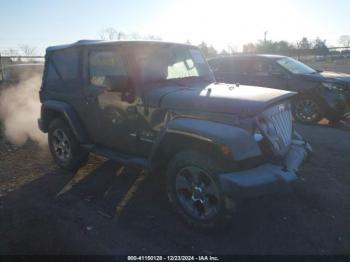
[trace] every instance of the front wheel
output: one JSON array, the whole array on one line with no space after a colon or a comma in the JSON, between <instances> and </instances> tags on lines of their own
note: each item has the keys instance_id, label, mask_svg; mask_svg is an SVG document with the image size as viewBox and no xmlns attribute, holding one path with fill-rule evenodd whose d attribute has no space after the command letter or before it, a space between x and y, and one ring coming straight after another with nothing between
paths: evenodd
<instances>
[{"instance_id":1,"label":"front wheel","mask_svg":"<svg viewBox=\"0 0 350 262\"><path fill-rule=\"evenodd\" d=\"M307 96L299 96L294 103L293 108L293 115L296 120L301 123L308 124L314 124L320 121L323 117L323 109L321 104L317 99Z\"/></svg>"},{"instance_id":2,"label":"front wheel","mask_svg":"<svg viewBox=\"0 0 350 262\"><path fill-rule=\"evenodd\" d=\"M175 155L169 164L167 172L167 192L169 200L175 210L186 222L195 227L202 229L212 228L220 224L225 216L225 205L219 182L217 175L221 172L217 164L209 156L193 151L184 151Z\"/></svg>"}]
</instances>

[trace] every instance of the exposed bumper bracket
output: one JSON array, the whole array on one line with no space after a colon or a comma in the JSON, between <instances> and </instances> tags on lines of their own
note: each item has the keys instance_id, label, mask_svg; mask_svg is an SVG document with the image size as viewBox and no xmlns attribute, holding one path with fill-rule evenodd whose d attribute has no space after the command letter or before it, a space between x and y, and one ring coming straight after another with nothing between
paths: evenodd
<instances>
[{"instance_id":1,"label":"exposed bumper bracket","mask_svg":"<svg viewBox=\"0 0 350 262\"><path fill-rule=\"evenodd\" d=\"M298 179L297 173L300 167L309 157L312 151L311 146L306 141L299 139L293 140L293 141L288 153L283 161L282 165L277 165L268 163L257 167L253 169L229 173L220 175L220 181L222 189L226 195L235 198L240 198L253 197L270 193L284 190L286 185L290 184Z\"/></svg>"}]
</instances>

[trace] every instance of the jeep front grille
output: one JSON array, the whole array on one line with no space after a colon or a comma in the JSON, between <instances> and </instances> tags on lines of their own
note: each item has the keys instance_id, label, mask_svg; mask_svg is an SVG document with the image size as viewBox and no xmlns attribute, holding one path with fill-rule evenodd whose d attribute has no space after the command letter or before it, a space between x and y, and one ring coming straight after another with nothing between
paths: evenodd
<instances>
[{"instance_id":1,"label":"jeep front grille","mask_svg":"<svg viewBox=\"0 0 350 262\"><path fill-rule=\"evenodd\" d=\"M271 142L274 153L278 155L283 155L287 152L292 141L292 118L291 107L290 103L283 103L271 107L264 111L261 115L258 120L258 125L264 134Z\"/></svg>"}]
</instances>

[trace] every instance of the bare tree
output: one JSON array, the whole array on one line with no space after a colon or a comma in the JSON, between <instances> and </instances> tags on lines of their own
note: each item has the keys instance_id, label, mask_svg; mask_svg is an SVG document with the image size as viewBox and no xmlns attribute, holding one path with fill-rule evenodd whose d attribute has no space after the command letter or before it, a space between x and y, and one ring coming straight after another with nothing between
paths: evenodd
<instances>
[{"instance_id":1,"label":"bare tree","mask_svg":"<svg viewBox=\"0 0 350 262\"><path fill-rule=\"evenodd\" d=\"M109 27L104 29L103 29L99 31L99 37L103 40L120 40L124 37L124 33L118 31L114 28L113 27Z\"/></svg>"},{"instance_id":2,"label":"bare tree","mask_svg":"<svg viewBox=\"0 0 350 262\"><path fill-rule=\"evenodd\" d=\"M19 48L24 55L27 56L33 56L35 54L36 50L36 48L32 46L25 44L24 45L20 45Z\"/></svg>"},{"instance_id":3,"label":"bare tree","mask_svg":"<svg viewBox=\"0 0 350 262\"><path fill-rule=\"evenodd\" d=\"M160 36L152 35L143 36L137 33L132 33L126 34L122 32L118 31L112 27L108 27L99 31L99 33L98 33L101 40L161 40Z\"/></svg>"},{"instance_id":4,"label":"bare tree","mask_svg":"<svg viewBox=\"0 0 350 262\"><path fill-rule=\"evenodd\" d=\"M229 45L228 43L227 48L228 53L232 54L237 53L237 47L230 44Z\"/></svg>"},{"instance_id":5,"label":"bare tree","mask_svg":"<svg viewBox=\"0 0 350 262\"><path fill-rule=\"evenodd\" d=\"M18 50L11 48L5 51L7 52L9 56L18 56L19 55Z\"/></svg>"},{"instance_id":6,"label":"bare tree","mask_svg":"<svg viewBox=\"0 0 350 262\"><path fill-rule=\"evenodd\" d=\"M301 41L297 42L297 48L300 49L311 49L312 47L312 43L307 39L309 38L303 37Z\"/></svg>"},{"instance_id":7,"label":"bare tree","mask_svg":"<svg viewBox=\"0 0 350 262\"><path fill-rule=\"evenodd\" d=\"M321 55L325 55L329 53L329 50L326 44L326 40L322 40L318 37L317 37L314 42L313 47L313 48L316 52L316 54Z\"/></svg>"},{"instance_id":8,"label":"bare tree","mask_svg":"<svg viewBox=\"0 0 350 262\"><path fill-rule=\"evenodd\" d=\"M206 58L209 58L217 56L218 54L217 50L211 45L210 46L206 43L203 40L198 46L201 50L203 54Z\"/></svg>"},{"instance_id":9,"label":"bare tree","mask_svg":"<svg viewBox=\"0 0 350 262\"><path fill-rule=\"evenodd\" d=\"M345 47L350 47L350 35L344 35L340 36L338 41L339 43L340 44Z\"/></svg>"},{"instance_id":10,"label":"bare tree","mask_svg":"<svg viewBox=\"0 0 350 262\"><path fill-rule=\"evenodd\" d=\"M141 36L140 35L136 33L132 33L132 34L125 35L125 38L129 40L140 40L141 38Z\"/></svg>"},{"instance_id":11,"label":"bare tree","mask_svg":"<svg viewBox=\"0 0 350 262\"><path fill-rule=\"evenodd\" d=\"M256 44L252 43L246 43L248 44L244 44L243 47L243 52L246 53L255 53L257 51L257 47Z\"/></svg>"},{"instance_id":12,"label":"bare tree","mask_svg":"<svg viewBox=\"0 0 350 262\"><path fill-rule=\"evenodd\" d=\"M159 41L163 39L159 36L155 35L151 35L153 34L147 36L146 35L145 40L152 40Z\"/></svg>"}]
</instances>

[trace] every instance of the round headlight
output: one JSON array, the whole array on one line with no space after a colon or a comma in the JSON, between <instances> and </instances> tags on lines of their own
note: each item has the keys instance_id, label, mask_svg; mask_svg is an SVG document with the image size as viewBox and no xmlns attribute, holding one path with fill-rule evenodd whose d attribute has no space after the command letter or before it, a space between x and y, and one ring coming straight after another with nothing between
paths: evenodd
<instances>
[{"instance_id":1,"label":"round headlight","mask_svg":"<svg viewBox=\"0 0 350 262\"><path fill-rule=\"evenodd\" d=\"M253 135L254 136L254 140L257 142L259 142L263 139L263 135L261 133L259 129L256 129Z\"/></svg>"}]
</instances>

